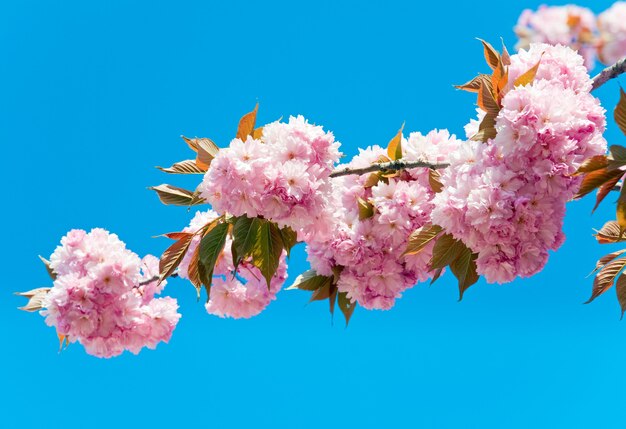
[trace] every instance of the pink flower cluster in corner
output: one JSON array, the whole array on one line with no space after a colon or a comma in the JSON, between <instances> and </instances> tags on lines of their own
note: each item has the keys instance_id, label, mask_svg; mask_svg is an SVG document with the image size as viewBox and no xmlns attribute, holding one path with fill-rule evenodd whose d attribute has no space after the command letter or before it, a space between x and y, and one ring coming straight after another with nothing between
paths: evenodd
<instances>
[{"instance_id":1,"label":"pink flower cluster in corner","mask_svg":"<svg viewBox=\"0 0 626 429\"><path fill-rule=\"evenodd\" d=\"M222 149L212 162L200 187L201 195L220 213L229 213L235 216L245 215L249 217L261 216L283 226L290 226L302 239L311 233L327 229L329 214L332 210L326 197L331 193L329 176L340 156L339 145L330 132L324 132L322 127L310 124L301 116L290 118L288 123L274 122L263 127L262 137L258 140L248 137L246 142L234 138L228 148Z\"/></svg>"},{"instance_id":2,"label":"pink flower cluster in corner","mask_svg":"<svg viewBox=\"0 0 626 429\"><path fill-rule=\"evenodd\" d=\"M536 12L529 9L523 11L514 29L519 39L516 50L528 49L532 43L542 43L568 46L577 51L585 60L585 66L590 70L594 68L596 56L604 64L608 65L616 62L626 56L626 2L620 0L596 17L592 11L586 8L574 5L556 6L540 6Z\"/></svg>"},{"instance_id":3,"label":"pink flower cluster in corner","mask_svg":"<svg viewBox=\"0 0 626 429\"><path fill-rule=\"evenodd\" d=\"M554 45L560 44L571 47L579 52L585 60L585 64L589 70L594 67L596 51L595 43L596 21L594 13L589 9L573 5L547 7L543 4L536 12L526 8L522 13L514 29L519 39L516 50L528 49L531 43L544 43Z\"/></svg>"},{"instance_id":4,"label":"pink flower cluster in corner","mask_svg":"<svg viewBox=\"0 0 626 429\"><path fill-rule=\"evenodd\" d=\"M249 318L257 315L267 307L281 288L287 276L286 253L283 251L277 271L271 281L269 290L266 281L258 268L249 261L242 261L235 272L232 257L231 249L232 239L227 237L223 253L219 258L214 270L214 274L209 300L205 306L208 313L222 317L243 318ZM202 212L198 211L184 232L195 232L219 216L215 211L209 210ZM188 269L192 254L200 242L200 236L196 236L193 240L185 256L178 269L180 277L188 279Z\"/></svg>"},{"instance_id":5,"label":"pink flower cluster in corner","mask_svg":"<svg viewBox=\"0 0 626 429\"><path fill-rule=\"evenodd\" d=\"M432 220L480 255L477 260L478 271L488 282L509 283L517 276L528 277L540 271L548 260L548 250L556 250L564 241L562 227L566 203L576 192L581 180L571 176L586 158L606 153L606 142L602 135L605 128L604 110L590 93L591 81L584 68L583 58L567 47L532 44L529 50L512 56L508 82L514 82L517 77L541 60L536 77L532 84L510 88L502 100L502 108L496 120L497 137L485 143L471 141L451 156L451 166L442 174L443 192L435 196ZM475 122L465 128L469 137L477 131Z\"/></svg>"},{"instance_id":6,"label":"pink flower cluster in corner","mask_svg":"<svg viewBox=\"0 0 626 429\"><path fill-rule=\"evenodd\" d=\"M155 298L165 285L165 281L157 286L157 281L139 285L158 274L158 259L150 254L142 259L127 249L117 236L102 229L93 229L90 233L80 230L71 230L63 239L50 258L50 265L57 277L45 299L42 312L48 325L55 327L59 335L67 336L70 341L81 343L89 354L106 358L119 355L126 349L136 354L144 347L153 348L161 341L168 342L180 317L176 300L168 297Z\"/></svg>"},{"instance_id":7,"label":"pink flower cluster in corner","mask_svg":"<svg viewBox=\"0 0 626 429\"><path fill-rule=\"evenodd\" d=\"M359 175L344 176L333 180L333 191L336 209L333 221L333 232L328 236L316 236L307 241L307 255L312 268L320 275L332 276L334 267L343 267L337 285L340 292L346 292L351 300L368 309L390 309L405 290L433 276L428 266L433 246L414 256L403 256L409 237L412 232L430 221L434 194L430 187L428 170L424 168L401 171L398 176L382 180L372 187L365 187L370 175ZM408 139L402 139L403 160L412 161L447 162L449 155L457 150L463 144L446 130L429 132L426 136L419 133L411 133ZM380 157L385 156L387 151L377 145L363 150L349 163L342 167L361 168L380 161ZM370 203L373 209L373 216L359 221L358 200Z\"/></svg>"},{"instance_id":8,"label":"pink flower cluster in corner","mask_svg":"<svg viewBox=\"0 0 626 429\"><path fill-rule=\"evenodd\" d=\"M600 60L605 64L612 64L625 57L626 57L626 2L617 2L598 16L598 26L600 34L600 41L598 49L598 55Z\"/></svg>"}]
</instances>

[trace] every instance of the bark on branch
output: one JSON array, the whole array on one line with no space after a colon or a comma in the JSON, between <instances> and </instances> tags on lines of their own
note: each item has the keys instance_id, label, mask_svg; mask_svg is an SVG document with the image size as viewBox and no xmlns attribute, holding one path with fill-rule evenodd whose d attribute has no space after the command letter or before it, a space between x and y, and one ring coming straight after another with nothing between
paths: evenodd
<instances>
[{"instance_id":1,"label":"bark on branch","mask_svg":"<svg viewBox=\"0 0 626 429\"><path fill-rule=\"evenodd\" d=\"M610 80L613 79L626 72L626 58L623 58L614 64L608 67L603 70L597 75L592 79L593 83L592 87L592 91L600 87Z\"/></svg>"},{"instance_id":2,"label":"bark on branch","mask_svg":"<svg viewBox=\"0 0 626 429\"><path fill-rule=\"evenodd\" d=\"M423 161L407 161L397 160L384 163L374 164L367 167L359 168L345 168L336 170L331 173L329 177L339 177L349 175L361 175L372 172L381 171L395 171L416 168L424 168L439 169L446 168L449 164L444 163L440 164L435 164Z\"/></svg>"}]
</instances>

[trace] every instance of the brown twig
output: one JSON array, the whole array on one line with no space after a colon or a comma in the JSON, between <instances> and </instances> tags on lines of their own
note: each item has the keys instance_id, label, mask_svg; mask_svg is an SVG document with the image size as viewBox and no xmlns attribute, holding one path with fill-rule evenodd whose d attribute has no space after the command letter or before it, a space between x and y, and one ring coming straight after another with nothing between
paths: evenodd
<instances>
[{"instance_id":1,"label":"brown twig","mask_svg":"<svg viewBox=\"0 0 626 429\"><path fill-rule=\"evenodd\" d=\"M397 160L384 163L373 164L367 167L359 168L345 168L333 171L330 175L330 177L339 177L349 175L361 175L372 172L381 171L395 171L416 168L423 168L440 169L448 167L449 164L445 163L439 164L435 164L424 161L408 161Z\"/></svg>"},{"instance_id":2,"label":"brown twig","mask_svg":"<svg viewBox=\"0 0 626 429\"><path fill-rule=\"evenodd\" d=\"M614 64L608 67L603 70L597 75L593 79L592 91L600 87L610 80L613 79L626 72L626 58L623 58Z\"/></svg>"}]
</instances>

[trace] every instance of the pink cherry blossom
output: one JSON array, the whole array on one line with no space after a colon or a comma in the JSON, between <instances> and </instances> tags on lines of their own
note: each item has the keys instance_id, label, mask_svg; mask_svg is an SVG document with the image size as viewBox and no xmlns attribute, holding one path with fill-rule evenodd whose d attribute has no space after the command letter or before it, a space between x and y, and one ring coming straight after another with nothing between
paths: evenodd
<instances>
[{"instance_id":1,"label":"pink cherry blossom","mask_svg":"<svg viewBox=\"0 0 626 429\"><path fill-rule=\"evenodd\" d=\"M93 229L90 233L80 230L71 230L62 240L50 259L50 265L57 277L45 298L42 312L48 325L55 327L59 335L65 336L72 342L80 342L88 353L100 357L111 357L121 354L125 349L137 354L143 347L154 348L161 341L168 342L180 317L176 300L168 297L155 299L154 295L161 292L166 282L149 281L158 273L158 259L150 254L141 259L134 253L126 249L125 245L117 236L102 229Z\"/></svg>"}]
</instances>

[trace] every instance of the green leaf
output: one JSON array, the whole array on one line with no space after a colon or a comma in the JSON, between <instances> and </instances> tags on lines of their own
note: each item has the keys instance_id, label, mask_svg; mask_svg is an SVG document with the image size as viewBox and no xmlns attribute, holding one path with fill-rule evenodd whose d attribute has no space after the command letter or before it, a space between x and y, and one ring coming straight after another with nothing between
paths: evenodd
<instances>
[{"instance_id":1,"label":"green leaf","mask_svg":"<svg viewBox=\"0 0 626 429\"><path fill-rule=\"evenodd\" d=\"M418 253L424 249L427 245L439 236L442 231L441 227L437 225L425 225L412 233L409 237L407 248L404 253L404 255L413 255Z\"/></svg>"},{"instance_id":2,"label":"green leaf","mask_svg":"<svg viewBox=\"0 0 626 429\"><path fill-rule=\"evenodd\" d=\"M459 301L461 301L464 293L467 289L478 281L479 277L476 271L477 269L476 262L477 254L473 254L469 248L465 247L460 254L450 265L450 269L457 279L459 288Z\"/></svg>"},{"instance_id":3,"label":"green leaf","mask_svg":"<svg viewBox=\"0 0 626 429\"><path fill-rule=\"evenodd\" d=\"M359 216L359 220L364 220L374 216L374 207L372 204L360 197L357 200Z\"/></svg>"},{"instance_id":4,"label":"green leaf","mask_svg":"<svg viewBox=\"0 0 626 429\"><path fill-rule=\"evenodd\" d=\"M259 218L249 218L245 216L240 216L235 219L233 226L233 263L236 269L242 261L253 253L254 247L257 241L261 225L265 221Z\"/></svg>"},{"instance_id":5,"label":"green leaf","mask_svg":"<svg viewBox=\"0 0 626 429\"><path fill-rule=\"evenodd\" d=\"M274 223L267 221L263 221L260 226L258 237L253 250L253 264L260 270L266 281L269 289L271 280L277 270L283 249L283 242L279 228Z\"/></svg>"},{"instance_id":6,"label":"green leaf","mask_svg":"<svg viewBox=\"0 0 626 429\"><path fill-rule=\"evenodd\" d=\"M624 135L626 135L626 94L622 88L620 88L620 96L619 101L614 111L614 119L616 123Z\"/></svg>"},{"instance_id":7,"label":"green leaf","mask_svg":"<svg viewBox=\"0 0 626 429\"><path fill-rule=\"evenodd\" d=\"M331 284L330 290L329 301L329 309L331 316L331 321L334 317L334 314L335 304L337 300L338 290L336 286L337 285Z\"/></svg>"},{"instance_id":8,"label":"green leaf","mask_svg":"<svg viewBox=\"0 0 626 429\"><path fill-rule=\"evenodd\" d=\"M213 271L218 259L224 248L230 225L224 221L217 224L203 236L200 243L199 258L199 273L207 290L209 294L212 281Z\"/></svg>"},{"instance_id":9,"label":"green leaf","mask_svg":"<svg viewBox=\"0 0 626 429\"><path fill-rule=\"evenodd\" d=\"M187 251L194 236L191 232L183 236L168 248L162 255L159 262L159 268L160 278L159 282L161 282L172 274L181 262Z\"/></svg>"},{"instance_id":10,"label":"green leaf","mask_svg":"<svg viewBox=\"0 0 626 429\"><path fill-rule=\"evenodd\" d=\"M323 284L321 288L314 290L310 298L309 302L326 300L324 299L330 298L331 294L331 290L333 286L332 282L327 282Z\"/></svg>"},{"instance_id":11,"label":"green leaf","mask_svg":"<svg viewBox=\"0 0 626 429\"><path fill-rule=\"evenodd\" d=\"M339 292L338 294L337 301L339 308L342 312L344 316L346 322L346 326L348 326L349 322L356 307L356 303L353 303L347 296L347 292Z\"/></svg>"},{"instance_id":12,"label":"green leaf","mask_svg":"<svg viewBox=\"0 0 626 429\"><path fill-rule=\"evenodd\" d=\"M158 196L162 203L166 205L187 206L197 205L204 203L203 199L198 197L194 192L166 184L159 185L148 189L156 191Z\"/></svg>"},{"instance_id":13,"label":"green leaf","mask_svg":"<svg viewBox=\"0 0 626 429\"><path fill-rule=\"evenodd\" d=\"M38 256L40 260L44 263L46 269L49 276L53 281L56 280L57 276L55 272L53 270L50 265L50 261L46 259L41 256Z\"/></svg>"},{"instance_id":14,"label":"green leaf","mask_svg":"<svg viewBox=\"0 0 626 429\"><path fill-rule=\"evenodd\" d=\"M333 283L333 277L319 275L313 270L309 270L299 275L294 281L293 284L285 290L301 289L300 290L314 291L323 287L328 283Z\"/></svg>"},{"instance_id":15,"label":"green leaf","mask_svg":"<svg viewBox=\"0 0 626 429\"><path fill-rule=\"evenodd\" d=\"M461 253L466 248L463 243L455 239L449 234L443 234L437 241L433 249L433 253L430 265L431 269L443 268L451 264Z\"/></svg>"},{"instance_id":16,"label":"green leaf","mask_svg":"<svg viewBox=\"0 0 626 429\"><path fill-rule=\"evenodd\" d=\"M402 148L401 144L404 125L404 123L398 132L390 141L388 145L387 152L390 160L397 160L402 158Z\"/></svg>"},{"instance_id":17,"label":"green leaf","mask_svg":"<svg viewBox=\"0 0 626 429\"><path fill-rule=\"evenodd\" d=\"M173 174L204 174L206 171L197 166L195 160L184 160L174 164L170 167L166 168L160 167L155 167L158 169L166 173Z\"/></svg>"},{"instance_id":18,"label":"green leaf","mask_svg":"<svg viewBox=\"0 0 626 429\"><path fill-rule=\"evenodd\" d=\"M297 233L290 227L287 226L280 229L280 232L283 243L283 246L288 256L290 256L290 252L293 247L297 244Z\"/></svg>"}]
</instances>

